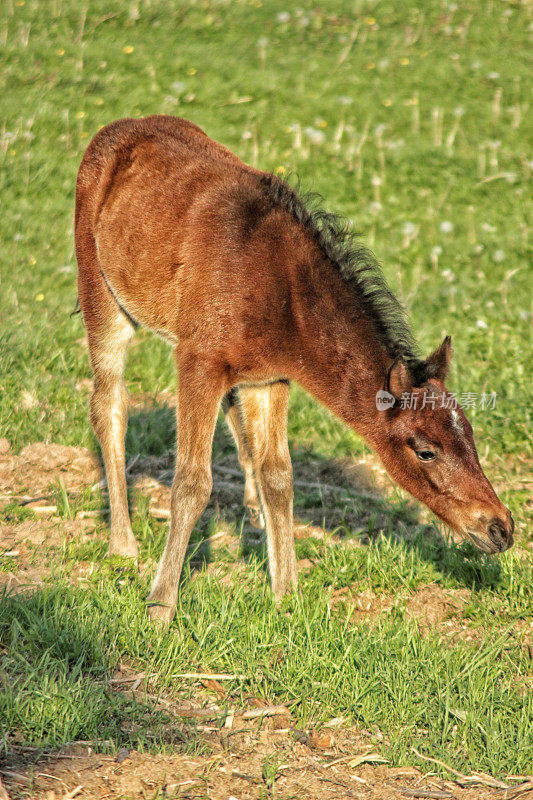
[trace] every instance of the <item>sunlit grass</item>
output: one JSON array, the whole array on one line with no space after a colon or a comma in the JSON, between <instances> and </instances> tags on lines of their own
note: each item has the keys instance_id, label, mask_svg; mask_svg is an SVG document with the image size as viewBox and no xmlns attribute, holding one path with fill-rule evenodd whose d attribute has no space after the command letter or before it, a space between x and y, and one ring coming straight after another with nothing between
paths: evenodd
<instances>
[{"instance_id":1,"label":"sunlit grass","mask_svg":"<svg viewBox=\"0 0 533 800\"><path fill-rule=\"evenodd\" d=\"M1 12L0 215L0 433L17 450L35 439L96 447L88 422L88 361L81 317L71 316L76 299L73 217L75 177L84 149L99 127L119 117L163 112L186 116L258 168L301 176L303 188L321 192L326 207L347 215L377 254L390 285L403 300L424 354L451 333L455 352L449 388L478 398L468 411L489 477L500 479L502 499L513 509L521 544L532 535L526 472L531 463L531 310L528 237L531 119L528 115L527 6L505 2L421 3L301 3L190 2L158 0L128 4L49 2L6 4ZM55 746L76 738L106 738L140 748L199 747L149 707L125 702L105 682L120 659L131 660L169 690L177 691L176 675L194 665L248 675L247 682L230 686L236 702L251 693L290 705L297 725L315 724L339 713L358 727L385 733L384 751L394 764L414 763L411 744L462 769L505 775L531 769L532 696L520 694L520 680L530 673L529 652L518 634L531 622L531 556L520 546L497 562L425 536L397 542L395 524L406 520L401 504L391 503L382 529L372 521L385 515L379 499L368 523L371 545L355 548L350 529L341 547L310 539L297 541L298 554L314 565L302 575L300 594L275 607L259 552L227 586L205 569L184 580L176 620L166 634L149 627L144 606L149 577L104 560L105 542L99 534L46 553L51 583L36 593L0 601L0 643L4 649L0 688L0 741ZM361 455L366 445L297 387L292 387L289 437L297 462ZM482 633L474 643L445 644L437 631L424 633L405 613L406 600L425 585L470 590L461 623ZM126 380L133 395L158 395L176 386L169 346L142 330L131 347ZM174 446L173 412L161 402L147 414L137 403L128 432L127 454L161 456ZM151 517L141 497L132 523L145 560L157 561L168 528ZM370 624L356 624L350 599L369 589L400 600L392 611ZM80 510L106 508L99 491L72 497L59 481L50 491L59 516L69 523ZM16 504L2 510L1 524L24 522L34 513ZM87 580L74 587L66 581L80 560L96 565ZM304 515L314 501L313 492L297 489L295 508ZM215 552L223 575L235 568L236 553ZM220 430L215 440L215 457L227 454L231 441ZM479 397L496 392L496 408L481 410ZM16 561L0 552L0 570L15 571ZM279 650L285 655L275 670L272 659Z\"/></svg>"}]
</instances>

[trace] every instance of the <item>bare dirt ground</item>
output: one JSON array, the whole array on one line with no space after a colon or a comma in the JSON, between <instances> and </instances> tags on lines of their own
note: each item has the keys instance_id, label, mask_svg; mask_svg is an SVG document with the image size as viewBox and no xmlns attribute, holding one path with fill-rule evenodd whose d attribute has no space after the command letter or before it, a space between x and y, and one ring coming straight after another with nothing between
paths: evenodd
<instances>
[{"instance_id":1,"label":"bare dirt ground","mask_svg":"<svg viewBox=\"0 0 533 800\"><path fill-rule=\"evenodd\" d=\"M154 689L151 695L149 680L126 663L110 678L110 687L145 702L151 699L155 705L194 725L195 746L193 755L187 754L190 725L181 722L183 745L178 753L153 755L133 751L111 754L105 743L76 742L52 754L21 746L13 749L0 765L0 773L9 798L69 799L74 797L92 799L174 797L192 800L250 800L257 798L336 800L343 798L386 800L404 797L475 799L489 798L533 800L533 783L508 790L494 784L488 776L481 776L475 785L462 777L450 782L411 767L391 768L381 759L375 742L384 734L351 728L342 718L333 719L319 730L297 730L287 708L266 706L265 702L251 696L244 706L233 705L220 680L197 677L192 700L178 701ZM80 512L71 520L60 515L53 488L60 479L68 495L74 496L101 481L101 467L95 455L85 448L39 443L29 445L18 455L13 455L6 440L0 442L0 512L15 503L34 510L31 520L4 513L0 528L0 553L13 561L14 568L0 573L0 584L13 591L33 591L48 575L46 555L51 546L60 546L66 539L105 536L100 513ZM449 637L474 638L480 633L461 619L461 611L471 595L468 589L444 591L432 583L407 596L388 596L368 590L355 594L348 588L332 592L331 603L350 601L358 618L372 620L402 602L409 616ZM164 459L137 459L129 468L129 482L149 499L151 513L160 520L168 516L171 463ZM303 485L339 485L339 477L346 474L362 495L384 490L388 481L373 464L342 464L322 475L319 466L310 464L298 478ZM236 460L225 460L215 472L215 488L210 507L229 516L241 507L242 480L236 478L238 467ZM295 536L325 536L319 519L296 520ZM217 546L237 547L235 534L221 530L217 537ZM82 579L91 565L82 562L71 575L72 582ZM314 565L302 558L298 568L305 572ZM229 708L221 728L222 708ZM198 748L198 735L205 748Z\"/></svg>"}]
</instances>

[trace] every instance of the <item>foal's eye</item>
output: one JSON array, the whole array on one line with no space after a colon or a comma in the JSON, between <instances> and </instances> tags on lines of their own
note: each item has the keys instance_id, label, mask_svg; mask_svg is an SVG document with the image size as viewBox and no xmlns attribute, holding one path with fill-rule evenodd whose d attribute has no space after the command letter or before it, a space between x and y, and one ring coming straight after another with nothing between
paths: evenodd
<instances>
[{"instance_id":1,"label":"foal's eye","mask_svg":"<svg viewBox=\"0 0 533 800\"><path fill-rule=\"evenodd\" d=\"M436 454L432 451L426 450L422 450L424 451L417 451L417 455L418 459L424 462L429 462L435 460L436 456Z\"/></svg>"}]
</instances>

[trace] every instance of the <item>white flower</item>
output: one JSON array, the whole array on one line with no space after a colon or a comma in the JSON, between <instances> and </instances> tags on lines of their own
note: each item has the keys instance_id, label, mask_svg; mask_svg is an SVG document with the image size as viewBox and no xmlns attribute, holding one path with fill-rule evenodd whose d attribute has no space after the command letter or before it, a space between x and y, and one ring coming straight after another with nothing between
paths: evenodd
<instances>
[{"instance_id":1,"label":"white flower","mask_svg":"<svg viewBox=\"0 0 533 800\"><path fill-rule=\"evenodd\" d=\"M477 328L481 330L486 330L489 328L488 327L487 323L483 320L479 319L481 320L477 320L476 325Z\"/></svg>"},{"instance_id":2,"label":"white flower","mask_svg":"<svg viewBox=\"0 0 533 800\"><path fill-rule=\"evenodd\" d=\"M338 97L338 102L342 105L346 105L344 106L351 105L353 102L353 98L349 96L346 95L342 95Z\"/></svg>"},{"instance_id":3,"label":"white flower","mask_svg":"<svg viewBox=\"0 0 533 800\"><path fill-rule=\"evenodd\" d=\"M257 42L257 46L262 49L266 48L268 44L268 39L265 37L260 37Z\"/></svg>"},{"instance_id":4,"label":"white flower","mask_svg":"<svg viewBox=\"0 0 533 800\"><path fill-rule=\"evenodd\" d=\"M389 67L390 62L388 58L384 58L379 61L377 65L379 70L385 70Z\"/></svg>"},{"instance_id":5,"label":"white flower","mask_svg":"<svg viewBox=\"0 0 533 800\"><path fill-rule=\"evenodd\" d=\"M244 140L248 140L252 138L252 134L250 131L246 130L242 132L241 139Z\"/></svg>"},{"instance_id":6,"label":"white flower","mask_svg":"<svg viewBox=\"0 0 533 800\"><path fill-rule=\"evenodd\" d=\"M505 254L503 250L499 249L493 253L493 261L496 263L501 263L505 258Z\"/></svg>"},{"instance_id":7,"label":"white flower","mask_svg":"<svg viewBox=\"0 0 533 800\"><path fill-rule=\"evenodd\" d=\"M182 81L174 81L171 85L171 89L175 92L180 93L184 91L186 87L186 84Z\"/></svg>"},{"instance_id":8,"label":"white flower","mask_svg":"<svg viewBox=\"0 0 533 800\"><path fill-rule=\"evenodd\" d=\"M486 223L482 223L482 228L484 232L492 233L496 232L497 228L489 223L485 222Z\"/></svg>"},{"instance_id":9,"label":"white flower","mask_svg":"<svg viewBox=\"0 0 533 800\"><path fill-rule=\"evenodd\" d=\"M320 144L324 143L326 138L324 132L316 129L310 126L309 126L304 129L304 133L313 144Z\"/></svg>"},{"instance_id":10,"label":"white flower","mask_svg":"<svg viewBox=\"0 0 533 800\"><path fill-rule=\"evenodd\" d=\"M448 282L452 282L455 278L455 273L449 269L445 269L441 273L444 279L445 278Z\"/></svg>"},{"instance_id":11,"label":"white flower","mask_svg":"<svg viewBox=\"0 0 533 800\"><path fill-rule=\"evenodd\" d=\"M495 81L499 79L500 76L498 72L494 71L492 71L487 74L488 79Z\"/></svg>"},{"instance_id":12,"label":"white flower","mask_svg":"<svg viewBox=\"0 0 533 800\"><path fill-rule=\"evenodd\" d=\"M278 13L276 18L278 23L283 24L289 22L290 18L290 13L289 13L285 11L283 12Z\"/></svg>"},{"instance_id":13,"label":"white flower","mask_svg":"<svg viewBox=\"0 0 533 800\"><path fill-rule=\"evenodd\" d=\"M435 258L441 255L442 253L442 247L438 245L437 245L432 248L431 253L432 257Z\"/></svg>"},{"instance_id":14,"label":"white flower","mask_svg":"<svg viewBox=\"0 0 533 800\"><path fill-rule=\"evenodd\" d=\"M402 233L406 236L410 236L415 232L416 228L415 224L409 221L404 224L404 225L402 229Z\"/></svg>"},{"instance_id":15,"label":"white flower","mask_svg":"<svg viewBox=\"0 0 533 800\"><path fill-rule=\"evenodd\" d=\"M374 130L374 133L376 137L381 137L384 132L386 128L385 124L381 123L376 126Z\"/></svg>"},{"instance_id":16,"label":"white flower","mask_svg":"<svg viewBox=\"0 0 533 800\"><path fill-rule=\"evenodd\" d=\"M440 224L439 228L442 233L446 233L447 234L452 232L454 228L454 227L451 221L445 220Z\"/></svg>"}]
</instances>

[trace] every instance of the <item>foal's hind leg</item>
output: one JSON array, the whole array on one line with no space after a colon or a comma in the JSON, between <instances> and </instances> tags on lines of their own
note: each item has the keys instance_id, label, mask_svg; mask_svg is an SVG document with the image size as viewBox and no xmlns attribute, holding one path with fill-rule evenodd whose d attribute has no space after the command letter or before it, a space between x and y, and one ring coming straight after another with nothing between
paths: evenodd
<instances>
[{"instance_id":1,"label":"foal's hind leg","mask_svg":"<svg viewBox=\"0 0 533 800\"><path fill-rule=\"evenodd\" d=\"M264 529L264 521L253 467L252 456L244 435L242 415L238 405L238 389L234 388L224 396L222 404L226 421L236 443L238 457L245 479L244 497L243 502L252 525L259 529Z\"/></svg>"},{"instance_id":2,"label":"foal's hind leg","mask_svg":"<svg viewBox=\"0 0 533 800\"><path fill-rule=\"evenodd\" d=\"M287 382L279 382L262 388L239 388L240 404L246 440L251 454L266 526L268 558L273 591L277 599L297 584L297 570L293 531L293 487L292 468L287 439L287 419L289 388Z\"/></svg>"},{"instance_id":3,"label":"foal's hind leg","mask_svg":"<svg viewBox=\"0 0 533 800\"><path fill-rule=\"evenodd\" d=\"M101 447L105 465L111 515L111 531L108 551L110 555L118 555L137 558L138 552L137 545L131 526L128 508L125 469L125 435L127 426L128 396L123 380L123 375L128 345L135 328L116 305L116 313L108 320L104 331L88 331L89 348L94 377L94 389L90 405L90 415L94 430Z\"/></svg>"},{"instance_id":4,"label":"foal's hind leg","mask_svg":"<svg viewBox=\"0 0 533 800\"><path fill-rule=\"evenodd\" d=\"M80 225L77 232L77 256L79 268L78 293L87 331L90 359L94 375L94 389L90 404L90 415L95 433L100 443L105 465L111 514L111 532L108 553L137 558L138 549L131 527L128 509L125 470L125 434L126 430L128 397L123 381L123 375L128 345L135 329L128 317L124 314L113 297L101 274L97 259L96 246L92 235Z\"/></svg>"}]
</instances>

